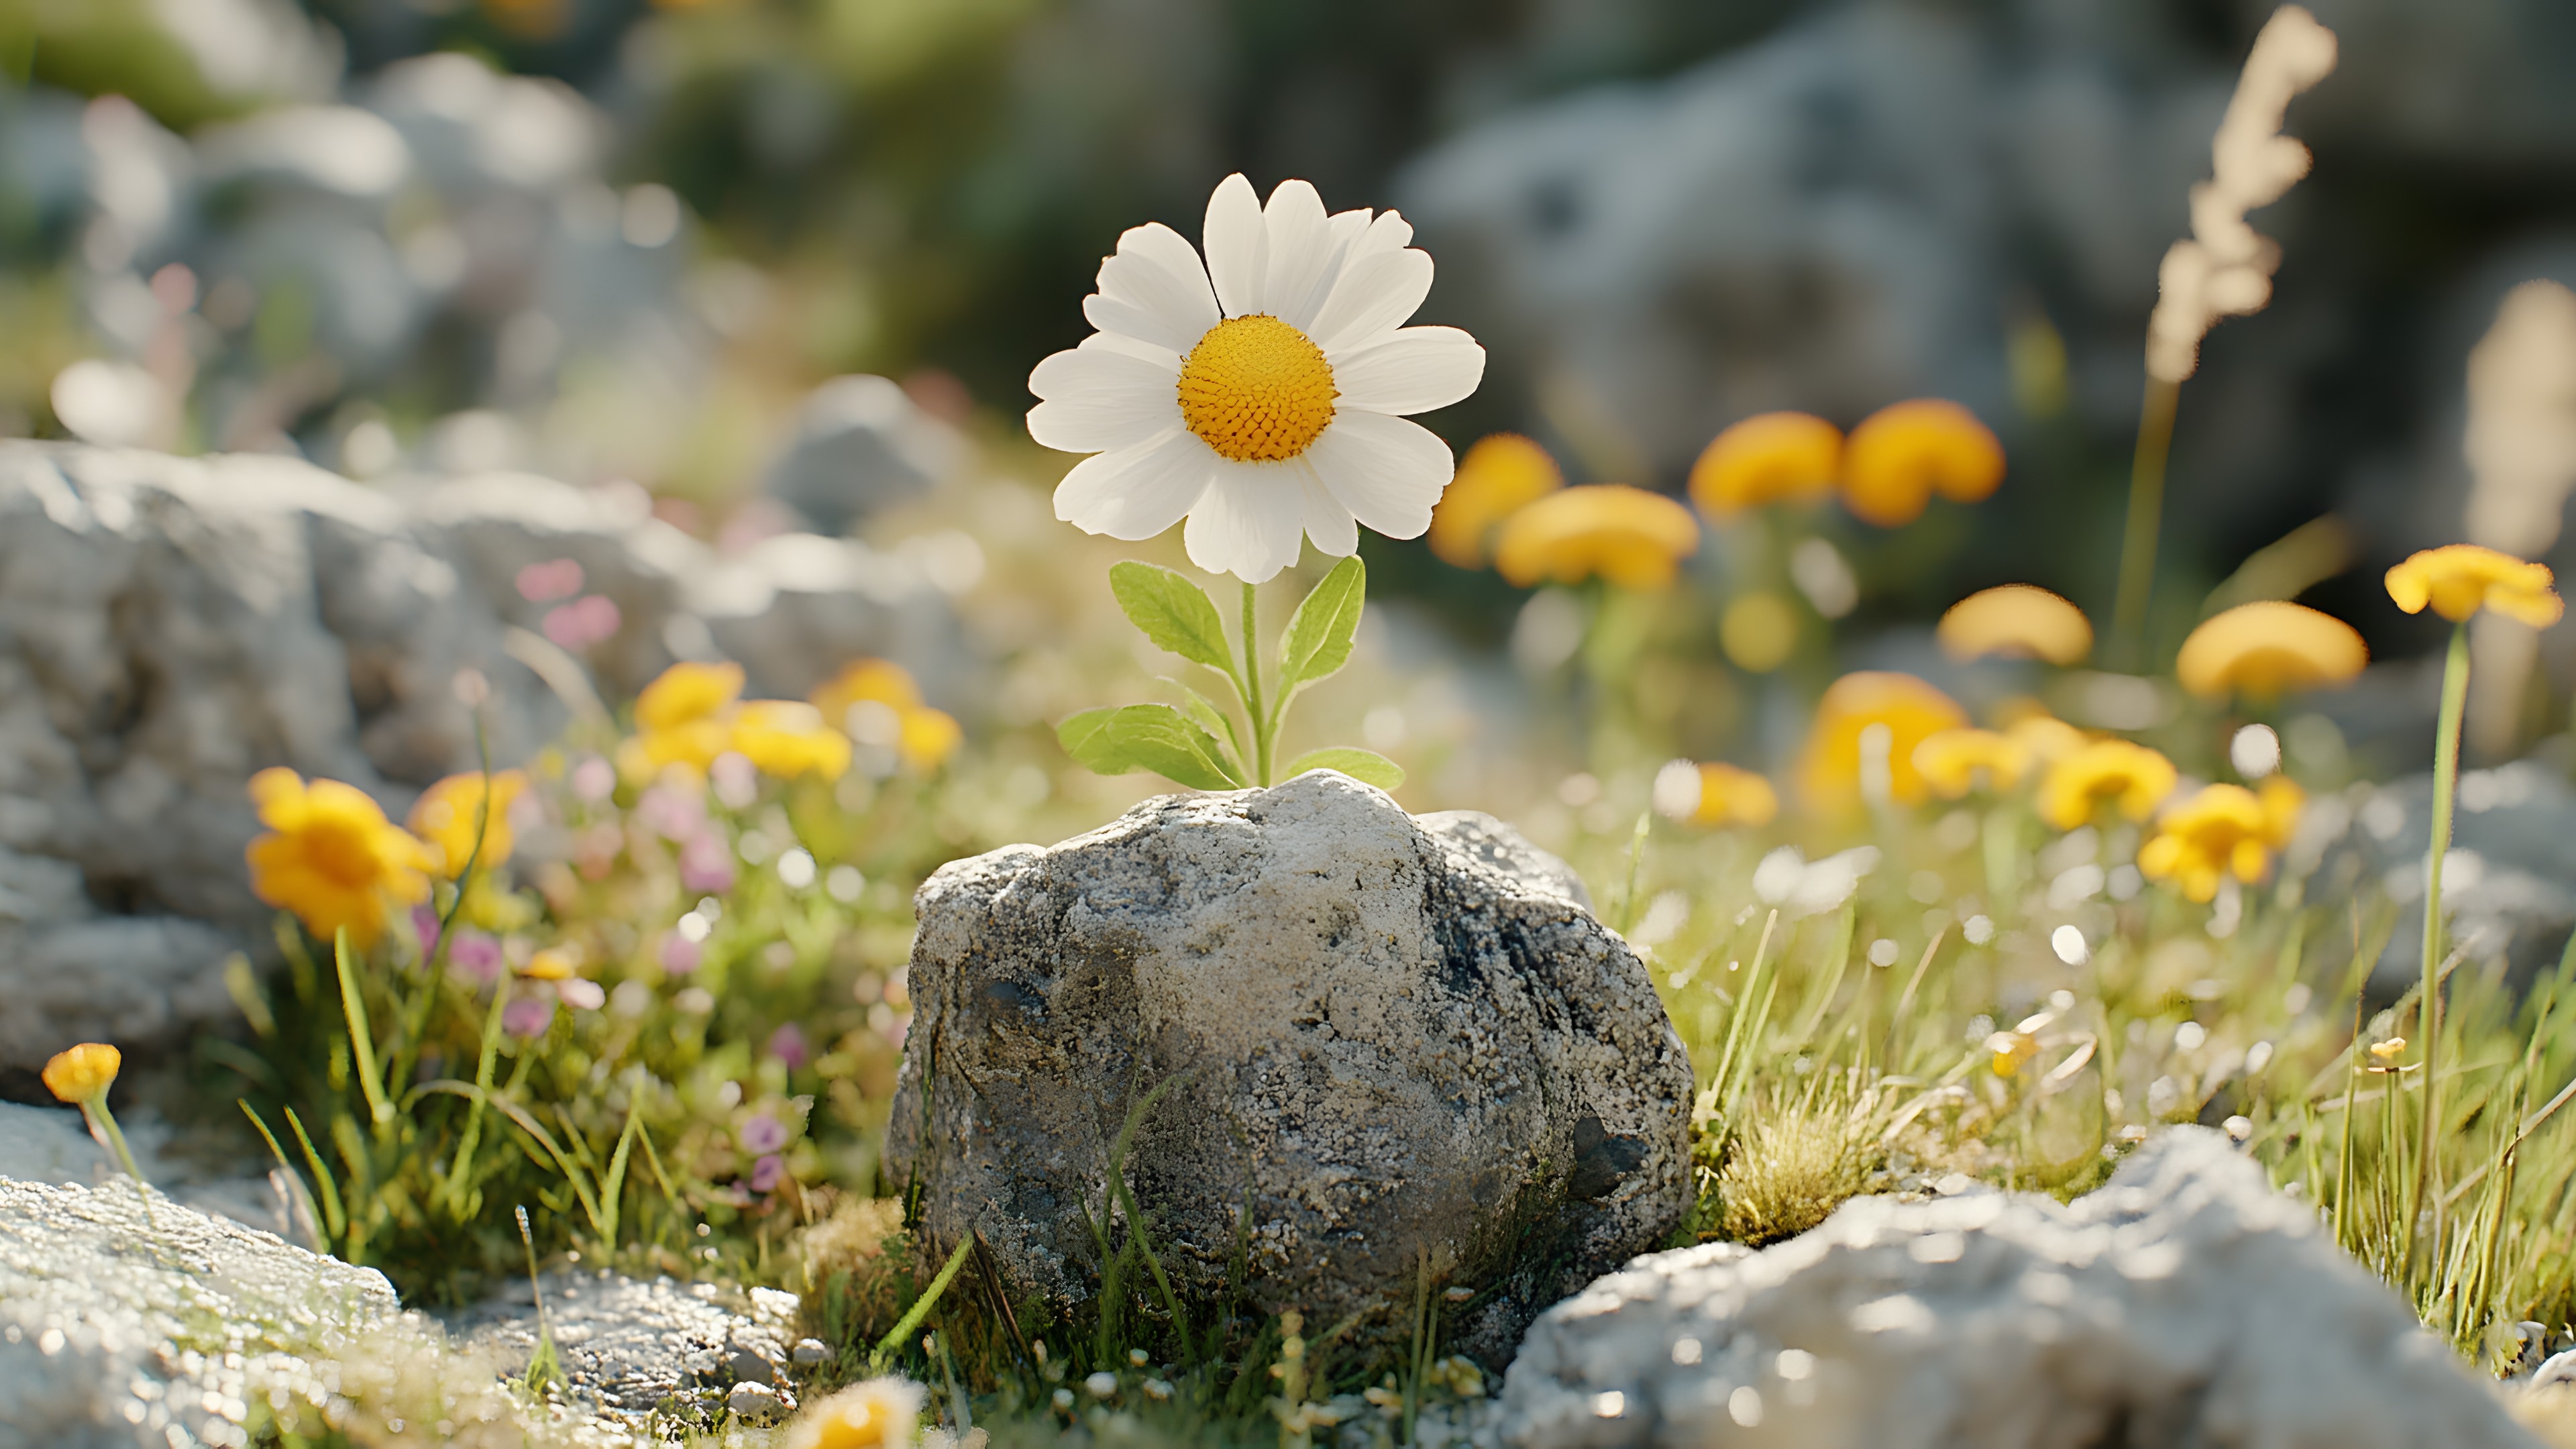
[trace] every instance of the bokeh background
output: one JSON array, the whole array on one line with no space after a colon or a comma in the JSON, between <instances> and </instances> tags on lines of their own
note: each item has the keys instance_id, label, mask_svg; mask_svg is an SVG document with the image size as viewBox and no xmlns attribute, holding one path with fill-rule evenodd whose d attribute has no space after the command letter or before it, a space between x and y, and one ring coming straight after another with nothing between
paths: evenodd
<instances>
[{"instance_id":1,"label":"bokeh background","mask_svg":"<svg viewBox=\"0 0 2576 1449\"><path fill-rule=\"evenodd\" d=\"M1424 319L1468 326L1492 353L1485 389L1428 422L1460 447L1496 428L1539 437L1576 478L1673 489L1716 429L1756 410L1803 407L1847 425L1890 400L1931 393L1968 403L2004 437L2012 466L2001 494L1891 535L1835 523L1859 596L1835 629L1841 664L1912 660L1940 607L1983 584L2035 581L2106 617L2156 273L2265 4L2227 0L2108 6L2071 0L1418 0L0 0L0 432L194 450L287 450L359 479L514 468L649 496L662 517L728 548L792 527L858 531L960 470L1019 490L1042 522L1044 490L1071 460L1033 448L1019 428L1029 366L1083 335L1079 301L1122 227L1161 218L1193 237L1208 188L1227 172L1312 178L1331 206L1399 206L1441 267ZM2396 614L2375 579L2396 556L2460 534L2464 365L2512 284L2576 270L2576 10L2556 0L2314 0L2343 45L2338 73L2289 113L2315 172L2256 223L2283 244L2274 305L2218 329L2181 404L2160 600L2174 638L2231 572L2306 524L2300 545L2259 555L2272 585L2355 621L2387 664L2330 710L2356 749L2413 759L2428 728L2433 624ZM1470 734L1509 714L1524 596L1409 544L1368 540L1379 599L1414 650L1491 666L1450 701ZM1676 746L1777 757L1797 711L1719 673L1668 690ZM2564 685L2493 750L2562 726ZM1693 567L1720 577L1745 554L1716 537ZM2564 629L2543 664L2576 676Z\"/></svg>"}]
</instances>

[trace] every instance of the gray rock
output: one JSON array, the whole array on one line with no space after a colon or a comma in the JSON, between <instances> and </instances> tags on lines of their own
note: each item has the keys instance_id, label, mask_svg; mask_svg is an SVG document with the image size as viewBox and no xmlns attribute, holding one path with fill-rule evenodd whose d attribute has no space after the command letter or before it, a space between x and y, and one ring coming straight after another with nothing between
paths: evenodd
<instances>
[{"instance_id":1,"label":"gray rock","mask_svg":"<svg viewBox=\"0 0 2576 1449\"><path fill-rule=\"evenodd\" d=\"M1691 1074L1680 1044L1634 953L1571 898L1564 870L1484 816L1415 822L1380 791L1322 770L1268 790L1160 797L1052 850L1018 845L945 867L921 888L909 980L916 1004L893 1114L892 1178L918 1178L931 1241L981 1232L1013 1287L1068 1306L1095 1292L1099 1268L1082 1213L1098 1214L1111 1145L1145 1093L1170 1093L1137 1127L1127 1173L1165 1268L1190 1291L1213 1293L1248 1232L1252 1297L1269 1311L1298 1307L1319 1330L1351 1314L1411 1301L1422 1267L1481 1296L1456 1322L1462 1348L1498 1364L1536 1310L1672 1230L1691 1199L1686 1148ZM1361 1329L1401 1335L1391 1315Z\"/></svg>"},{"instance_id":2,"label":"gray rock","mask_svg":"<svg viewBox=\"0 0 2576 1449\"><path fill-rule=\"evenodd\" d=\"M2542 1363L2527 1382L2531 1388L2553 1385L2576 1385L2576 1350L2568 1350L2552 1356Z\"/></svg>"},{"instance_id":3,"label":"gray rock","mask_svg":"<svg viewBox=\"0 0 2576 1449\"><path fill-rule=\"evenodd\" d=\"M849 375L827 381L810 394L800 412L794 435L764 477L764 489L823 533L844 533L875 512L922 493L957 466L963 451L961 442L945 424L921 411L894 381L875 375Z\"/></svg>"},{"instance_id":4,"label":"gray rock","mask_svg":"<svg viewBox=\"0 0 2576 1449\"><path fill-rule=\"evenodd\" d=\"M72 1449L235 1442L247 1392L272 1375L293 1377L304 1360L332 1355L403 1317L386 1279L157 1196L150 1206L126 1183L91 1189L0 1180L0 1444Z\"/></svg>"},{"instance_id":5,"label":"gray rock","mask_svg":"<svg viewBox=\"0 0 2576 1449\"><path fill-rule=\"evenodd\" d=\"M205 1164L172 1155L176 1132L150 1109L121 1111L122 1129L142 1171L157 1191L185 1205L309 1247L316 1239L293 1188L281 1174L240 1176L238 1163ZM81 1114L71 1107L43 1108L0 1102L0 1177L34 1183L122 1189L123 1170L112 1154L88 1132Z\"/></svg>"},{"instance_id":6,"label":"gray rock","mask_svg":"<svg viewBox=\"0 0 2576 1449\"><path fill-rule=\"evenodd\" d=\"M666 1277L647 1282L606 1271L555 1270L540 1278L546 1314L565 1380L565 1396L587 1417L636 1429L645 1428L658 1409L701 1420L745 1390L765 1392L773 1412L784 1403L772 1387L769 1366L784 1361L797 1307L796 1295L765 1289L738 1294L707 1283L683 1284ZM524 1283L478 1307L445 1316L446 1326L464 1350L489 1354L509 1372L523 1372L538 1348L539 1318Z\"/></svg>"},{"instance_id":7,"label":"gray rock","mask_svg":"<svg viewBox=\"0 0 2576 1449\"><path fill-rule=\"evenodd\" d=\"M832 1355L831 1348L820 1340L808 1337L798 1340L792 1347L792 1361L800 1368L809 1368L828 1360Z\"/></svg>"},{"instance_id":8,"label":"gray rock","mask_svg":"<svg viewBox=\"0 0 2576 1449\"><path fill-rule=\"evenodd\" d=\"M1813 1232L1758 1253L1724 1243L1642 1257L1540 1317L1506 1376L1501 1441L1513 1446L1796 1444L1821 1449L1967 1444L2012 1449L2115 1443L2131 1446L2529 1446L2495 1401L2399 1299L2326 1240L2311 1209L2271 1192L2260 1170L2214 1132L2182 1126L2142 1147L2102 1189L2067 1206L2040 1195L1994 1194L1911 1203L1858 1198Z\"/></svg>"},{"instance_id":9,"label":"gray rock","mask_svg":"<svg viewBox=\"0 0 2576 1449\"><path fill-rule=\"evenodd\" d=\"M2462 772L2454 809L2452 844L2443 869L2443 901L2452 943L2467 946L2470 962L2499 972L2518 987L2557 962L2576 920L2576 792L2562 771L2534 758L2491 769ZM2339 900L2356 892L2383 891L2402 911L2368 981L2375 999L2391 999L2419 980L2432 787L2429 773L2312 801L2292 853L2290 867L2310 877L2310 898Z\"/></svg>"},{"instance_id":10,"label":"gray rock","mask_svg":"<svg viewBox=\"0 0 2576 1449\"><path fill-rule=\"evenodd\" d=\"M725 1397L726 1410L735 1418L753 1426L767 1426L783 1416L785 1405L778 1391L767 1384L747 1381L735 1384Z\"/></svg>"},{"instance_id":11,"label":"gray rock","mask_svg":"<svg viewBox=\"0 0 2576 1449\"><path fill-rule=\"evenodd\" d=\"M729 561L636 508L555 481L512 474L370 489L293 460L247 455L187 459L140 451L0 440L0 1002L0 1066L33 1066L74 1040L147 1048L233 1014L221 969L232 950L268 953L268 911L250 896L242 852L258 828L243 785L255 770L277 764L369 788L399 815L422 784L475 762L473 725L452 684L470 666L491 682L491 748L506 766L559 734L573 707L623 699L681 653L739 651L754 695L801 695L845 660L865 653L954 669L965 656L947 600L914 566L847 540L773 538L761 560ZM617 603L622 627L577 657L541 638L547 608L518 594L518 570L565 557L582 564L585 588ZM800 572L773 567L801 544L830 553L834 567Z\"/></svg>"}]
</instances>

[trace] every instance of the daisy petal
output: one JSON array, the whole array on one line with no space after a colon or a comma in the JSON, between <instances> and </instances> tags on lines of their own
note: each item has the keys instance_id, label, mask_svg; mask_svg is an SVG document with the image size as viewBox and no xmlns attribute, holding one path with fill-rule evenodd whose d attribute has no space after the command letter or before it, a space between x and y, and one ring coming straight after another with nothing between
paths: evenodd
<instances>
[{"instance_id":1,"label":"daisy petal","mask_svg":"<svg viewBox=\"0 0 2576 1449\"><path fill-rule=\"evenodd\" d=\"M1355 552L1358 545L1357 524L1352 512L1326 488L1310 463L1302 458L1296 461L1295 469L1301 488L1301 503L1305 533L1320 553L1335 557L1346 557Z\"/></svg>"},{"instance_id":2,"label":"daisy petal","mask_svg":"<svg viewBox=\"0 0 2576 1449\"><path fill-rule=\"evenodd\" d=\"M1269 247L1260 309L1301 330L1307 330L1331 283L1333 229L1319 195L1310 183L1292 178L1275 188L1264 211Z\"/></svg>"},{"instance_id":3,"label":"daisy petal","mask_svg":"<svg viewBox=\"0 0 2576 1449\"><path fill-rule=\"evenodd\" d=\"M1433 507L1454 473L1454 460L1447 444L1433 433L1407 420L1367 411L1341 411L1305 454L1326 488L1365 526L1390 538L1407 539L1419 536L1428 528Z\"/></svg>"},{"instance_id":4,"label":"daisy petal","mask_svg":"<svg viewBox=\"0 0 2576 1449\"><path fill-rule=\"evenodd\" d=\"M1400 250L1410 245L1413 233L1411 226L1397 211L1390 209L1377 217L1346 254L1345 263L1354 262L1363 257L1381 252Z\"/></svg>"},{"instance_id":5,"label":"daisy petal","mask_svg":"<svg viewBox=\"0 0 2576 1449\"><path fill-rule=\"evenodd\" d=\"M1486 360L1484 349L1465 331L1451 327L1423 326L1399 329L1383 341L1332 361L1338 406L1395 416L1423 412L1458 402L1472 393L1480 383Z\"/></svg>"},{"instance_id":6,"label":"daisy petal","mask_svg":"<svg viewBox=\"0 0 2576 1449\"><path fill-rule=\"evenodd\" d=\"M1434 267L1428 253L1410 248L1372 253L1349 264L1342 272L1329 299L1320 308L1308 333L1330 357L1340 350L1370 345L1402 324L1421 304L1431 287Z\"/></svg>"},{"instance_id":7,"label":"daisy petal","mask_svg":"<svg viewBox=\"0 0 2576 1449\"><path fill-rule=\"evenodd\" d=\"M1180 520L1204 495L1218 460L1194 435L1175 427L1144 442L1090 457L1069 472L1054 491L1055 516L1088 532L1131 541L1153 537Z\"/></svg>"},{"instance_id":8,"label":"daisy petal","mask_svg":"<svg viewBox=\"0 0 2576 1449\"><path fill-rule=\"evenodd\" d=\"M1198 255L1188 242L1169 228L1157 223L1130 229L1121 236L1117 254L1105 259L1098 274L1098 293L1085 301L1085 315L1099 328L1127 333L1185 354L1221 317Z\"/></svg>"},{"instance_id":9,"label":"daisy petal","mask_svg":"<svg viewBox=\"0 0 2576 1449\"><path fill-rule=\"evenodd\" d=\"M1114 353L1153 363L1166 374L1176 378L1182 364L1182 354L1172 349L1121 332L1099 331L1084 338L1078 345L1078 351Z\"/></svg>"},{"instance_id":10,"label":"daisy petal","mask_svg":"<svg viewBox=\"0 0 2576 1449\"><path fill-rule=\"evenodd\" d=\"M1261 207L1247 179L1239 172L1227 177L1212 194L1202 227L1207 269L1221 310L1230 317L1258 311L1267 264L1268 238Z\"/></svg>"},{"instance_id":11,"label":"daisy petal","mask_svg":"<svg viewBox=\"0 0 2576 1449\"><path fill-rule=\"evenodd\" d=\"M1043 446L1069 452L1096 452L1139 443L1179 421L1172 374L1154 363L1114 351L1076 349L1050 355L1032 373L1029 386L1043 401L1026 415L1030 437Z\"/></svg>"},{"instance_id":12,"label":"daisy petal","mask_svg":"<svg viewBox=\"0 0 2576 1449\"><path fill-rule=\"evenodd\" d=\"M1211 484L1190 511L1183 539L1190 558L1201 569L1232 574L1253 584L1265 581L1295 562L1304 535L1303 498L1294 475L1276 464L1237 464L1218 459Z\"/></svg>"}]
</instances>

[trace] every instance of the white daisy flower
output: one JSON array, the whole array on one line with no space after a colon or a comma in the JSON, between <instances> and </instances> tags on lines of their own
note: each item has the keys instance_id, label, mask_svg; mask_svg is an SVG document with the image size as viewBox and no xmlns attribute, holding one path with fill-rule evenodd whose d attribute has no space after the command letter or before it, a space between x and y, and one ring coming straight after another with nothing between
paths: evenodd
<instances>
[{"instance_id":1,"label":"white daisy flower","mask_svg":"<svg viewBox=\"0 0 2576 1449\"><path fill-rule=\"evenodd\" d=\"M1101 268L1084 314L1099 330L1074 349L1049 356L1032 371L1028 431L1043 447L1095 454L1073 468L1054 493L1057 517L1092 533L1140 541L1187 517L1186 551L1198 567L1260 583L1296 561L1303 537L1328 556L1354 553L1360 524L1396 539L1421 536L1455 466L1447 444L1405 417L1466 398L1482 379L1484 350L1462 329L1402 326L1430 289L1434 267L1399 214L1352 210L1328 216L1314 187L1301 179L1280 183L1264 207L1239 173L1212 194L1203 228L1206 258L1159 222L1129 229Z\"/></svg>"}]
</instances>

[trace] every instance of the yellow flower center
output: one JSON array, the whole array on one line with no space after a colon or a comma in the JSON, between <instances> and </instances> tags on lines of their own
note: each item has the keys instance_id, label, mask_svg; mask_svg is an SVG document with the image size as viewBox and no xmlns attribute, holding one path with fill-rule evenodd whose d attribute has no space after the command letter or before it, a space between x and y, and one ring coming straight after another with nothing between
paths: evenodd
<instances>
[{"instance_id":1,"label":"yellow flower center","mask_svg":"<svg viewBox=\"0 0 2576 1449\"><path fill-rule=\"evenodd\" d=\"M1332 421L1337 393L1331 368L1322 350L1300 330L1264 313L1225 320L1204 334L1184 362L1176 391L1185 426L1221 456L1237 462L1280 461L1301 455Z\"/></svg>"}]
</instances>

